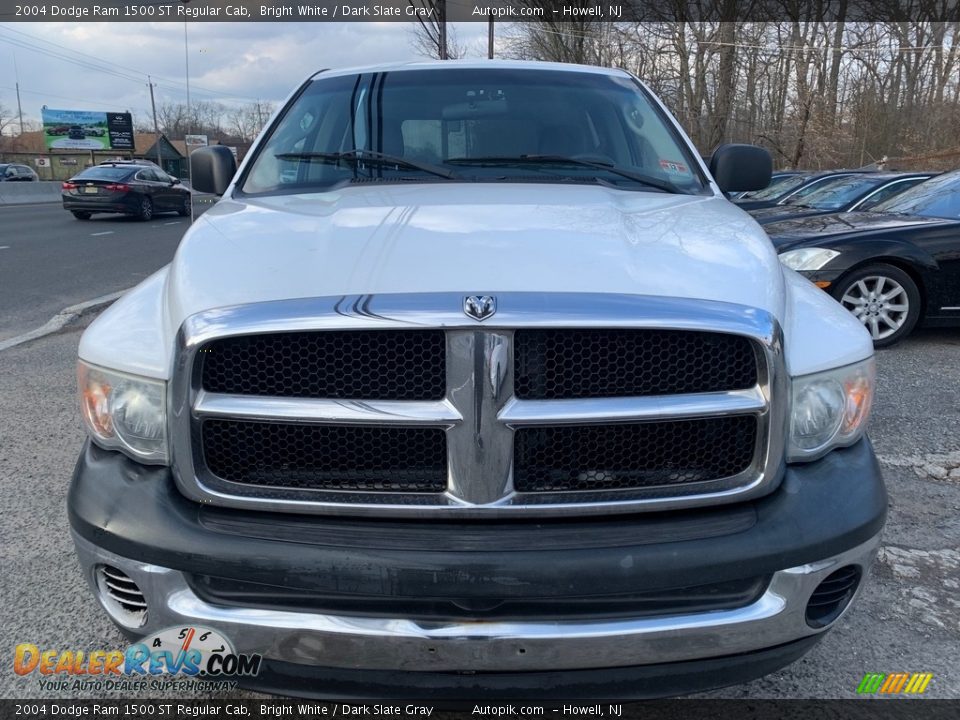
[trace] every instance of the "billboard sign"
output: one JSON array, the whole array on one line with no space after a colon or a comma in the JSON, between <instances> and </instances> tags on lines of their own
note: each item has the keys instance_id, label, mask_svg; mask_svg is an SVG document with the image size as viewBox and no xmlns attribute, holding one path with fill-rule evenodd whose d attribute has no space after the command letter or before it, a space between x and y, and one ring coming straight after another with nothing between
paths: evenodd
<instances>
[{"instance_id":1,"label":"billboard sign","mask_svg":"<svg viewBox=\"0 0 960 720\"><path fill-rule=\"evenodd\" d=\"M115 113L88 111L60 110L43 108L41 112L44 130L45 145L49 149L116 150L134 150L132 119L130 113Z\"/></svg>"},{"instance_id":2,"label":"billboard sign","mask_svg":"<svg viewBox=\"0 0 960 720\"><path fill-rule=\"evenodd\" d=\"M208 145L208 135L185 135L185 144L187 147L188 151L197 147L203 147Z\"/></svg>"}]
</instances>

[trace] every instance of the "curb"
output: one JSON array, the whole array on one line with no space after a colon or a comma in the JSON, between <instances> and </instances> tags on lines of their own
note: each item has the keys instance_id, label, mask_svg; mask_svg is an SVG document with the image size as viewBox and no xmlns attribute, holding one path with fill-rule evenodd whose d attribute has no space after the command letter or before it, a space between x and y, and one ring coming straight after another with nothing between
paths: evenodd
<instances>
[{"instance_id":1,"label":"curb","mask_svg":"<svg viewBox=\"0 0 960 720\"><path fill-rule=\"evenodd\" d=\"M58 332L84 315L109 305L132 288L128 288L62 309L45 324L31 331L0 342L0 351L5 350L40 338Z\"/></svg>"}]
</instances>

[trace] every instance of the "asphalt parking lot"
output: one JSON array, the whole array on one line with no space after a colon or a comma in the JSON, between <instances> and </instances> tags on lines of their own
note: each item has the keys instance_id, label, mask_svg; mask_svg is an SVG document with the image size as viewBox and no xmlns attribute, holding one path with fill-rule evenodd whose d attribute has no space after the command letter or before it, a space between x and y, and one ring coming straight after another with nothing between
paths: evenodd
<instances>
[{"instance_id":1,"label":"asphalt parking lot","mask_svg":"<svg viewBox=\"0 0 960 720\"><path fill-rule=\"evenodd\" d=\"M702 695L721 698L851 698L865 672L929 672L935 675L925 698L960 698L960 677L955 656L960 638L960 398L960 330L924 330L898 347L878 353L879 392L870 433L883 465L892 504L879 560L856 608L807 656L788 668L760 680ZM74 361L85 319L61 332L0 352L0 502L4 519L0 527L0 645L7 660L0 676L0 698L101 697L105 694L41 691L36 676L20 677L11 672L13 651L17 643L30 642L42 647L85 651L120 649L127 645L88 592L73 556L65 505L69 477L83 439L75 401ZM141 270L116 269L125 284L167 261L159 257L143 262ZM166 694L151 692L144 697L211 697L180 691ZM169 257L185 227L164 238ZM91 297L110 291L87 279ZM152 242L146 232L137 246L144 250ZM241 691L228 691L229 697L254 697ZM128 228L122 219L110 226ZM0 250L0 269L6 261Z\"/></svg>"}]
</instances>

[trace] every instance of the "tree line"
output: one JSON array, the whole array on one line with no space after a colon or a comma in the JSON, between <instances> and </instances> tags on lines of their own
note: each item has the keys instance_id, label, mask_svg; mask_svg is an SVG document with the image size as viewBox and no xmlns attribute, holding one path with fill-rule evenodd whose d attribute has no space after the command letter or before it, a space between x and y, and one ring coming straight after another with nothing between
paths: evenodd
<instances>
[{"instance_id":1,"label":"tree line","mask_svg":"<svg viewBox=\"0 0 960 720\"><path fill-rule=\"evenodd\" d=\"M163 101L156 105L157 121L161 132L171 139L181 139L188 134L206 135L211 139L221 139L227 144L231 142L249 143L253 141L276 109L276 104L268 101L259 101L233 106L229 106L213 101L195 101L188 106L183 102ZM154 133L153 117L137 114L133 119L136 132Z\"/></svg>"},{"instance_id":2,"label":"tree line","mask_svg":"<svg viewBox=\"0 0 960 720\"><path fill-rule=\"evenodd\" d=\"M750 142L768 146L778 167L799 168L860 167L886 158L901 158L902 164L944 169L960 166L960 25L953 10L947 16L939 0L914 0L907 20L877 22L825 21L798 12L791 20L766 22L666 21L612 23L583 20L575 22L533 21L515 24L502 31L497 54L508 57L622 67L636 74L662 98L704 154L722 142Z\"/></svg>"}]
</instances>

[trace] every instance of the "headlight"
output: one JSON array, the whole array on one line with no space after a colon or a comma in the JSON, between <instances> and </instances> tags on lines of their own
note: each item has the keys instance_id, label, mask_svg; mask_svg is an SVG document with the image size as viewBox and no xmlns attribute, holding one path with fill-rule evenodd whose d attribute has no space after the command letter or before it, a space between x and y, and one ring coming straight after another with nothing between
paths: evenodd
<instances>
[{"instance_id":1,"label":"headlight","mask_svg":"<svg viewBox=\"0 0 960 720\"><path fill-rule=\"evenodd\" d=\"M836 250L820 248L800 248L802 249L791 250L779 255L779 259L783 265L796 271L817 271L841 254Z\"/></svg>"},{"instance_id":2,"label":"headlight","mask_svg":"<svg viewBox=\"0 0 960 720\"><path fill-rule=\"evenodd\" d=\"M875 371L874 362L871 358L860 363L824 372L798 377L792 380L791 426L788 461L807 461L819 458L834 448L852 444L862 436L871 409L874 391Z\"/></svg>"},{"instance_id":3,"label":"headlight","mask_svg":"<svg viewBox=\"0 0 960 720\"><path fill-rule=\"evenodd\" d=\"M120 450L138 461L153 464L166 464L168 460L166 431L165 382L104 369L79 361L78 366L78 379L81 414L86 428L94 442L105 448Z\"/></svg>"}]
</instances>

